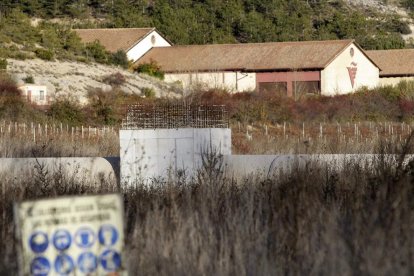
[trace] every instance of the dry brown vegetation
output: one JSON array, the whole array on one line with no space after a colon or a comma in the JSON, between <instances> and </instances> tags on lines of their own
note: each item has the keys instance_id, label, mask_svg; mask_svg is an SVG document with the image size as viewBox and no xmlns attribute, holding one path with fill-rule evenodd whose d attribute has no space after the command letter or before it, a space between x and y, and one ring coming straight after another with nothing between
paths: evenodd
<instances>
[{"instance_id":1,"label":"dry brown vegetation","mask_svg":"<svg viewBox=\"0 0 414 276\"><path fill-rule=\"evenodd\" d=\"M19 183L15 181L3 182L1 186L0 216L2 217L0 225L0 275L15 275L17 270L12 207L14 202L29 199L66 195L118 191L123 194L125 202L126 240L126 259L131 275L363 275L409 275L413 270L413 248L414 206L412 198L414 191L414 162L399 166L387 166L383 159L379 159L373 169L369 170L356 164L348 164L343 171L330 171L310 163L306 166L278 176L268 178L258 175L238 184L214 169L202 171L195 180L178 179L154 182L152 189L139 186L121 190L107 183L103 180L89 183L78 183L71 176L53 175L42 176L45 172L38 172Z\"/></svg>"}]
</instances>

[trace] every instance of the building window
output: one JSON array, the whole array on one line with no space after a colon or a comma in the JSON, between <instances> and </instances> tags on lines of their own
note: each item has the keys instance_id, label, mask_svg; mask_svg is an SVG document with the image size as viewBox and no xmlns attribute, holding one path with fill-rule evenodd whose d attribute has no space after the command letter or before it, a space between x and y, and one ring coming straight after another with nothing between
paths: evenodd
<instances>
[{"instance_id":1,"label":"building window","mask_svg":"<svg viewBox=\"0 0 414 276\"><path fill-rule=\"evenodd\" d=\"M41 90L39 92L39 100L42 101L43 101L45 97L44 92L45 91Z\"/></svg>"},{"instance_id":2,"label":"building window","mask_svg":"<svg viewBox=\"0 0 414 276\"><path fill-rule=\"evenodd\" d=\"M264 92L269 92L276 93L287 96L287 82L261 82L263 83L259 83L258 88L259 88L259 92L263 93Z\"/></svg>"},{"instance_id":3,"label":"building window","mask_svg":"<svg viewBox=\"0 0 414 276\"><path fill-rule=\"evenodd\" d=\"M298 96L306 94L320 94L320 81L296 81L294 82L293 83L294 93L297 97Z\"/></svg>"}]
</instances>

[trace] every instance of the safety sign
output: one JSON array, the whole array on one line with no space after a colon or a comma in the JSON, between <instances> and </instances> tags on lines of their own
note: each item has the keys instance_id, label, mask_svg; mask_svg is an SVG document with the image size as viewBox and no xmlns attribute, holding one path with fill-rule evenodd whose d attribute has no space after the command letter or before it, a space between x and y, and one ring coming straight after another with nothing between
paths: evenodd
<instances>
[{"instance_id":1,"label":"safety sign","mask_svg":"<svg viewBox=\"0 0 414 276\"><path fill-rule=\"evenodd\" d=\"M60 275L92 275L106 275L115 272L119 275L127 275L126 266L123 255L124 245L123 201L120 195L114 194L105 195L70 197L21 202L15 205L15 219L20 242L19 251L19 266L21 275L45 276Z\"/></svg>"}]
</instances>

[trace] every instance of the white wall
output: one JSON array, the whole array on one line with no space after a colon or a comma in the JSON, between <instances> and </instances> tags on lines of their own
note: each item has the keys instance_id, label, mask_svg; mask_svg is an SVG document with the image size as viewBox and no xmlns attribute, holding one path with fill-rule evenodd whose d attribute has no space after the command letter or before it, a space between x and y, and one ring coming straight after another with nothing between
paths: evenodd
<instances>
[{"instance_id":1,"label":"white wall","mask_svg":"<svg viewBox=\"0 0 414 276\"><path fill-rule=\"evenodd\" d=\"M154 30L150 33L142 40L134 46L126 53L129 60L131 60L134 62L144 55L146 53L153 47L167 47L172 45L162 37L159 33ZM154 42L153 38L154 36L155 40Z\"/></svg>"},{"instance_id":2,"label":"white wall","mask_svg":"<svg viewBox=\"0 0 414 276\"><path fill-rule=\"evenodd\" d=\"M388 85L392 85L394 86L398 84L399 82L404 81L414 81L414 77L381 77L379 80L379 85L384 86Z\"/></svg>"},{"instance_id":3,"label":"white wall","mask_svg":"<svg viewBox=\"0 0 414 276\"><path fill-rule=\"evenodd\" d=\"M202 154L211 149L215 150L218 154L227 155L231 154L231 129L215 128L208 129L198 128L182 128L180 129L170 129L120 130L120 149L121 185L130 186L141 181L145 183L152 178L174 176L179 172L185 172L187 176L192 176L197 169L201 166L201 158Z\"/></svg>"},{"instance_id":4,"label":"white wall","mask_svg":"<svg viewBox=\"0 0 414 276\"><path fill-rule=\"evenodd\" d=\"M346 94L354 91L363 86L373 88L379 84L379 70L353 43L341 53L323 70L321 72L321 91L322 95L327 95ZM354 84L354 87L352 87L350 78L347 67L351 67L353 62L356 63L357 71ZM351 48L355 49L353 58L350 53Z\"/></svg>"},{"instance_id":5,"label":"white wall","mask_svg":"<svg viewBox=\"0 0 414 276\"><path fill-rule=\"evenodd\" d=\"M55 174L61 174L78 182L100 184L102 179L115 186L117 183L119 175L117 162L116 158L86 157L60 157L56 158L0 158L0 175L3 181L10 179L21 181L33 177L38 171L38 164L42 165L50 178Z\"/></svg>"},{"instance_id":6,"label":"white wall","mask_svg":"<svg viewBox=\"0 0 414 276\"><path fill-rule=\"evenodd\" d=\"M242 92L255 90L256 86L256 73L230 72L216 72L194 73L169 73L165 74L165 81L173 83L176 82L181 82L183 88L188 89L199 87L225 89L231 92Z\"/></svg>"},{"instance_id":7,"label":"white wall","mask_svg":"<svg viewBox=\"0 0 414 276\"><path fill-rule=\"evenodd\" d=\"M47 105L48 103L48 98L47 87L42 85L38 85L26 84L18 88L22 91L22 96L29 101L28 96L30 93L30 102L39 105ZM43 96L41 95L41 91L43 91Z\"/></svg>"}]
</instances>

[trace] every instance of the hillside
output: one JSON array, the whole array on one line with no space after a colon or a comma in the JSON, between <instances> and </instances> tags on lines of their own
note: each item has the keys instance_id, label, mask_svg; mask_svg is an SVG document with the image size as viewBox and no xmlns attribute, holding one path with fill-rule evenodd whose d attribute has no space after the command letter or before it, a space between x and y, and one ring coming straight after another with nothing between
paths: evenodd
<instances>
[{"instance_id":1,"label":"hillside","mask_svg":"<svg viewBox=\"0 0 414 276\"><path fill-rule=\"evenodd\" d=\"M408 8L409 1L393 1L361 0L357 1L343 0L323 0L317 1L293 0L208 0L204 1L186 0L168 0L134 1L119 0L85 1L25 0L24 3L11 0L3 0L0 8L7 18L17 8L24 12L27 16L52 20L58 19L71 27L156 27L168 38L176 44L195 44L249 42L316 40L354 38L364 49L376 49L403 48L405 45L401 35L410 33L411 31L407 22L408 14L404 20L393 6L398 5L402 8Z\"/></svg>"},{"instance_id":2,"label":"hillside","mask_svg":"<svg viewBox=\"0 0 414 276\"><path fill-rule=\"evenodd\" d=\"M36 84L43 85L47 85L49 95L58 97L63 96L68 96L76 98L82 103L86 102L88 91L95 89L101 89L105 91L109 91L114 88L118 88L127 93L133 93L139 95L145 95L145 92L152 91L156 97L175 97L179 96L177 89L157 79L144 75L135 74L118 67L94 63L89 64L71 61L45 61L38 59L22 60L8 59L8 72L13 75L19 84L23 84L23 80L29 76L33 77ZM125 81L121 80L122 84L117 85L107 77L120 73L124 77Z\"/></svg>"}]
</instances>

